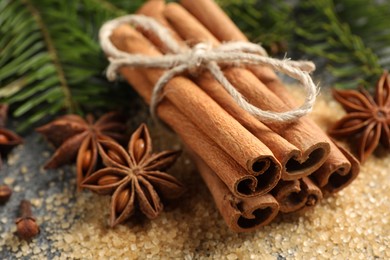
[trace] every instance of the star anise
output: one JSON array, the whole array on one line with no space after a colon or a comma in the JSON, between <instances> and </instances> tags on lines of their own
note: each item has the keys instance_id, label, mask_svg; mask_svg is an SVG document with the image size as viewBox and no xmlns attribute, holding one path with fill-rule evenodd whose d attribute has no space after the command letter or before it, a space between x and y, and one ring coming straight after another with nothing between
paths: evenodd
<instances>
[{"instance_id":1,"label":"star anise","mask_svg":"<svg viewBox=\"0 0 390 260\"><path fill-rule=\"evenodd\" d=\"M136 206L150 219L156 218L164 208L160 198L171 199L179 197L183 191L183 186L176 178L164 172L168 168L175 162L181 152L177 151L165 151L158 153L152 153L152 142L146 125L142 124L133 134L129 142L127 151L122 147L116 143L111 141L103 141L98 144L99 153L101 154L105 168L99 170L84 180L82 187L91 190L100 194L112 194L111 205L111 214L110 223L112 227L127 220L133 213Z\"/></svg>"},{"instance_id":2,"label":"star anise","mask_svg":"<svg viewBox=\"0 0 390 260\"><path fill-rule=\"evenodd\" d=\"M48 124L37 129L37 131L45 136L57 149L55 153L47 163L44 168L56 168L72 162L76 159L77 175L77 182L79 187L84 178L96 170L98 162L98 155L97 144L103 140L115 140L119 142L126 140L126 136L124 132L126 128L123 118L119 113L112 112L103 115L96 122L92 115L88 115L85 120L81 117L77 115L66 115L59 118Z\"/></svg>"},{"instance_id":3,"label":"star anise","mask_svg":"<svg viewBox=\"0 0 390 260\"><path fill-rule=\"evenodd\" d=\"M6 128L5 129L5 125L7 120L8 105L4 104L0 104L0 156L1 154L0 160L0 168L2 164L2 159L1 157L5 157L14 147L22 143L22 138L10 130Z\"/></svg>"},{"instance_id":4,"label":"star anise","mask_svg":"<svg viewBox=\"0 0 390 260\"><path fill-rule=\"evenodd\" d=\"M380 142L385 148L390 148L390 81L387 71L381 77L376 86L374 98L366 90L362 89L360 91L348 90L343 91L339 90L334 90L333 93L334 98L343 106L347 113L343 118L336 122L334 126L329 130L329 134L335 137L358 137L358 153L360 161L365 161L370 154L375 150Z\"/></svg>"}]
</instances>

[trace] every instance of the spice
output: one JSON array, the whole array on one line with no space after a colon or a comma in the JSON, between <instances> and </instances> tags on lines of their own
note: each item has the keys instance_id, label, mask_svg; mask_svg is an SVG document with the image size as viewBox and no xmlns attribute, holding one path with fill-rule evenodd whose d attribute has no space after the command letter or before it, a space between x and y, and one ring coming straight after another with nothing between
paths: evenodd
<instances>
[{"instance_id":1,"label":"spice","mask_svg":"<svg viewBox=\"0 0 390 260\"><path fill-rule=\"evenodd\" d=\"M272 193L278 202L280 206L280 211L284 213L296 212L306 210L314 206L322 199L323 195L321 191L307 176L299 180L287 181L281 181L275 188Z\"/></svg>"},{"instance_id":2,"label":"spice","mask_svg":"<svg viewBox=\"0 0 390 260\"><path fill-rule=\"evenodd\" d=\"M22 143L22 138L13 132L8 129L5 128L5 126L7 119L8 105L4 104L0 104L0 156L1 154L0 160L0 168L2 164L2 159L1 157L5 157L14 147Z\"/></svg>"},{"instance_id":3,"label":"spice","mask_svg":"<svg viewBox=\"0 0 390 260\"><path fill-rule=\"evenodd\" d=\"M347 113L344 117L337 121L333 127L329 130L329 134L335 137L354 137L358 139L358 158L363 162L369 157L380 143L386 148L390 149L390 81L388 73L384 72L376 85L375 94L373 98L366 90L362 89L360 91L350 90L333 90L333 96L343 107Z\"/></svg>"},{"instance_id":4,"label":"spice","mask_svg":"<svg viewBox=\"0 0 390 260\"><path fill-rule=\"evenodd\" d=\"M17 234L20 238L25 240L29 240L36 236L40 231L38 224L36 223L36 219L33 217L31 209L31 203L27 200L22 200L20 204L20 213L19 211L20 216L21 217L17 218L15 222L17 226Z\"/></svg>"},{"instance_id":5,"label":"spice","mask_svg":"<svg viewBox=\"0 0 390 260\"><path fill-rule=\"evenodd\" d=\"M101 194L112 194L110 223L112 227L127 220L133 213L137 204L141 211L150 219L156 218L164 208L159 198L171 199L179 197L183 192L183 185L172 176L164 172L168 168L174 163L181 152L175 151L165 151L158 153L152 153L152 143L149 132L146 125L142 124L133 134L128 145L127 151L115 142L108 140L101 141L98 145L99 152L106 167L94 173L90 176L86 178L82 184L82 188L86 188Z\"/></svg>"},{"instance_id":6,"label":"spice","mask_svg":"<svg viewBox=\"0 0 390 260\"><path fill-rule=\"evenodd\" d=\"M126 129L123 116L115 112L104 114L96 122L91 114L84 119L77 115L67 115L59 118L48 124L37 129L37 131L45 136L57 149L55 153L44 167L47 168L56 168L72 162L76 159L77 171L77 183L79 188L82 181L94 171L96 170L99 159L98 158L97 143L102 140L114 140L120 142L126 141L126 135L123 133Z\"/></svg>"},{"instance_id":7,"label":"spice","mask_svg":"<svg viewBox=\"0 0 390 260\"><path fill-rule=\"evenodd\" d=\"M7 202L11 196L12 195L12 191L10 187L6 185L0 185L0 204L3 204Z\"/></svg>"},{"instance_id":8,"label":"spice","mask_svg":"<svg viewBox=\"0 0 390 260\"><path fill-rule=\"evenodd\" d=\"M331 147L336 146L337 149L331 148L331 154L325 162L317 171L313 173L310 177L316 184L321 190L325 194L330 193L334 193L338 192L351 184L357 177L360 171L360 164L357 158L356 158L346 149L335 142L331 143Z\"/></svg>"}]
</instances>

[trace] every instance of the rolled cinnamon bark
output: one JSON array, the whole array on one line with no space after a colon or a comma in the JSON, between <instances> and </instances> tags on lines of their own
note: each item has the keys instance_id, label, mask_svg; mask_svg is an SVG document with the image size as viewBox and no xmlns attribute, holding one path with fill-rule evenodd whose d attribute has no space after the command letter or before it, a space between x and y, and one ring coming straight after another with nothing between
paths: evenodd
<instances>
[{"instance_id":1,"label":"rolled cinnamon bark","mask_svg":"<svg viewBox=\"0 0 390 260\"><path fill-rule=\"evenodd\" d=\"M251 198L238 198L232 194L222 181L218 177L199 157L193 156L195 162L197 166L198 170L212 195L219 211L230 229L236 232L250 232L268 224L277 216L279 209L279 204L272 195L268 194Z\"/></svg>"},{"instance_id":2,"label":"rolled cinnamon bark","mask_svg":"<svg viewBox=\"0 0 390 260\"><path fill-rule=\"evenodd\" d=\"M264 173L256 175L250 174L232 158L225 152L210 138L204 133L178 110L172 103L167 100L163 100L158 106L157 111L159 117L163 120L181 137L183 141L205 161L236 196L243 197L257 196L265 193L275 186L274 182L278 179L279 168L272 163ZM122 67L120 72L148 104L150 101L153 85L144 74L145 69L137 69ZM128 45L133 45L137 43L134 40L134 31L122 26L115 31L112 36L113 43L120 49L124 51L128 50Z\"/></svg>"},{"instance_id":3,"label":"rolled cinnamon bark","mask_svg":"<svg viewBox=\"0 0 390 260\"><path fill-rule=\"evenodd\" d=\"M176 39L180 43L182 39L180 37L175 31L171 29L169 25L166 21L164 17L163 12L165 8L165 0L149 0L139 8L136 13L140 15L144 15L146 16L153 17L166 27L174 39ZM146 30L141 27L137 27L137 30L141 32L145 37L155 45L157 46L161 46L161 51L166 52L167 50L165 44L161 42L161 41L155 34L150 32L151 31Z\"/></svg>"},{"instance_id":4,"label":"rolled cinnamon bark","mask_svg":"<svg viewBox=\"0 0 390 260\"><path fill-rule=\"evenodd\" d=\"M248 41L247 38L226 14L213 0L199 0L195 1L189 0L181 0L180 4L202 23L210 32L213 35L221 42L232 41ZM256 66L251 69L258 78L268 87L272 88L273 85L276 85L277 91L279 96L288 95L281 91L279 94L280 86L284 88L278 77L273 70L265 66Z\"/></svg>"},{"instance_id":5,"label":"rolled cinnamon bark","mask_svg":"<svg viewBox=\"0 0 390 260\"><path fill-rule=\"evenodd\" d=\"M321 200L323 196L321 191L307 176L299 180L287 181L281 181L271 192L279 203L281 212L286 213L296 212L308 209L315 206L317 202Z\"/></svg>"},{"instance_id":6,"label":"rolled cinnamon bark","mask_svg":"<svg viewBox=\"0 0 390 260\"><path fill-rule=\"evenodd\" d=\"M306 124L306 120L302 118L292 123L266 123L269 128L285 139L290 143L290 147L279 148L276 142L272 143L271 139L263 138L262 141L267 143L272 151L279 156L283 163L283 173L282 178L285 180L292 180L301 178L310 174L319 168L325 161L329 153L330 146L327 140L326 134L315 125L310 124ZM249 71L241 68L226 68L224 71L227 78L248 101L261 109L279 112L290 109L281 100ZM212 35L189 13L178 4L172 3L166 6L164 13L168 21L177 33L186 41L199 42L209 42L215 45L219 44L218 40ZM233 102L226 104L226 99L217 94L212 97L246 127L253 133L261 126L257 123L255 128L253 125L254 119L245 118L241 116L242 110L236 106ZM223 88L215 81L210 80L205 77L198 77L197 82L207 93L213 94L206 89L210 89L214 90ZM290 153L282 154L285 148L290 149ZM214 16L210 16L210 20L214 20ZM224 89L219 92L223 94Z\"/></svg>"},{"instance_id":7,"label":"rolled cinnamon bark","mask_svg":"<svg viewBox=\"0 0 390 260\"><path fill-rule=\"evenodd\" d=\"M344 148L333 141L332 146L331 153L327 160L317 171L313 173L310 177L321 189L323 193L335 193L341 190L349 185L358 176L360 169L360 164L358 160L348 151Z\"/></svg>"}]
</instances>

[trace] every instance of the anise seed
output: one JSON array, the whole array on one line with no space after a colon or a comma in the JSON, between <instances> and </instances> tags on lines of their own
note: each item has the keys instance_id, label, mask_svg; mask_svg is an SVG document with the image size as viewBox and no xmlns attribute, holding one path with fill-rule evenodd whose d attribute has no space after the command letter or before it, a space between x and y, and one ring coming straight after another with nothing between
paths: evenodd
<instances>
[{"instance_id":1,"label":"anise seed","mask_svg":"<svg viewBox=\"0 0 390 260\"><path fill-rule=\"evenodd\" d=\"M107 176L103 176L98 180L97 184L100 186L104 186L109 185L115 183L119 181L119 177L114 175L105 175Z\"/></svg>"},{"instance_id":2,"label":"anise seed","mask_svg":"<svg viewBox=\"0 0 390 260\"><path fill-rule=\"evenodd\" d=\"M145 143L144 139L137 139L134 144L134 155L136 162L139 162L141 160L144 155L146 150L145 147Z\"/></svg>"},{"instance_id":3,"label":"anise seed","mask_svg":"<svg viewBox=\"0 0 390 260\"><path fill-rule=\"evenodd\" d=\"M9 139L4 134L0 134L0 144L4 144L8 143Z\"/></svg>"},{"instance_id":4,"label":"anise seed","mask_svg":"<svg viewBox=\"0 0 390 260\"><path fill-rule=\"evenodd\" d=\"M122 165L125 164L124 160L122 158L119 154L112 150L108 150L107 155L113 160L118 163Z\"/></svg>"},{"instance_id":5,"label":"anise seed","mask_svg":"<svg viewBox=\"0 0 390 260\"><path fill-rule=\"evenodd\" d=\"M118 196L116 202L115 209L117 213L121 213L125 208L130 198L130 192L127 188L126 190L122 190Z\"/></svg>"},{"instance_id":6,"label":"anise seed","mask_svg":"<svg viewBox=\"0 0 390 260\"><path fill-rule=\"evenodd\" d=\"M82 167L83 171L89 170L88 169L90 166L92 158L92 152L91 150L87 150L86 152L85 150L84 156L82 162Z\"/></svg>"}]
</instances>

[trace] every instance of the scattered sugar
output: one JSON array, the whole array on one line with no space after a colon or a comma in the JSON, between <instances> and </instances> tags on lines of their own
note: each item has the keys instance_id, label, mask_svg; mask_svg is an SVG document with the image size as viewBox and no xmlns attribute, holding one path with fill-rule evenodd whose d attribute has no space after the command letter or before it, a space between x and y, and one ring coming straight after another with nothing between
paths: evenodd
<instances>
[{"instance_id":1,"label":"scattered sugar","mask_svg":"<svg viewBox=\"0 0 390 260\"><path fill-rule=\"evenodd\" d=\"M4 177L4 184L8 185L12 185L14 183L15 179L10 177L6 177L5 179Z\"/></svg>"},{"instance_id":2,"label":"scattered sugar","mask_svg":"<svg viewBox=\"0 0 390 260\"><path fill-rule=\"evenodd\" d=\"M48 151L44 151L43 153L42 151L42 156L45 158L47 158L51 157L51 153Z\"/></svg>"},{"instance_id":3,"label":"scattered sugar","mask_svg":"<svg viewBox=\"0 0 390 260\"><path fill-rule=\"evenodd\" d=\"M28 171L28 170L27 166L22 166L20 170L20 171L22 174L26 174Z\"/></svg>"}]
</instances>

